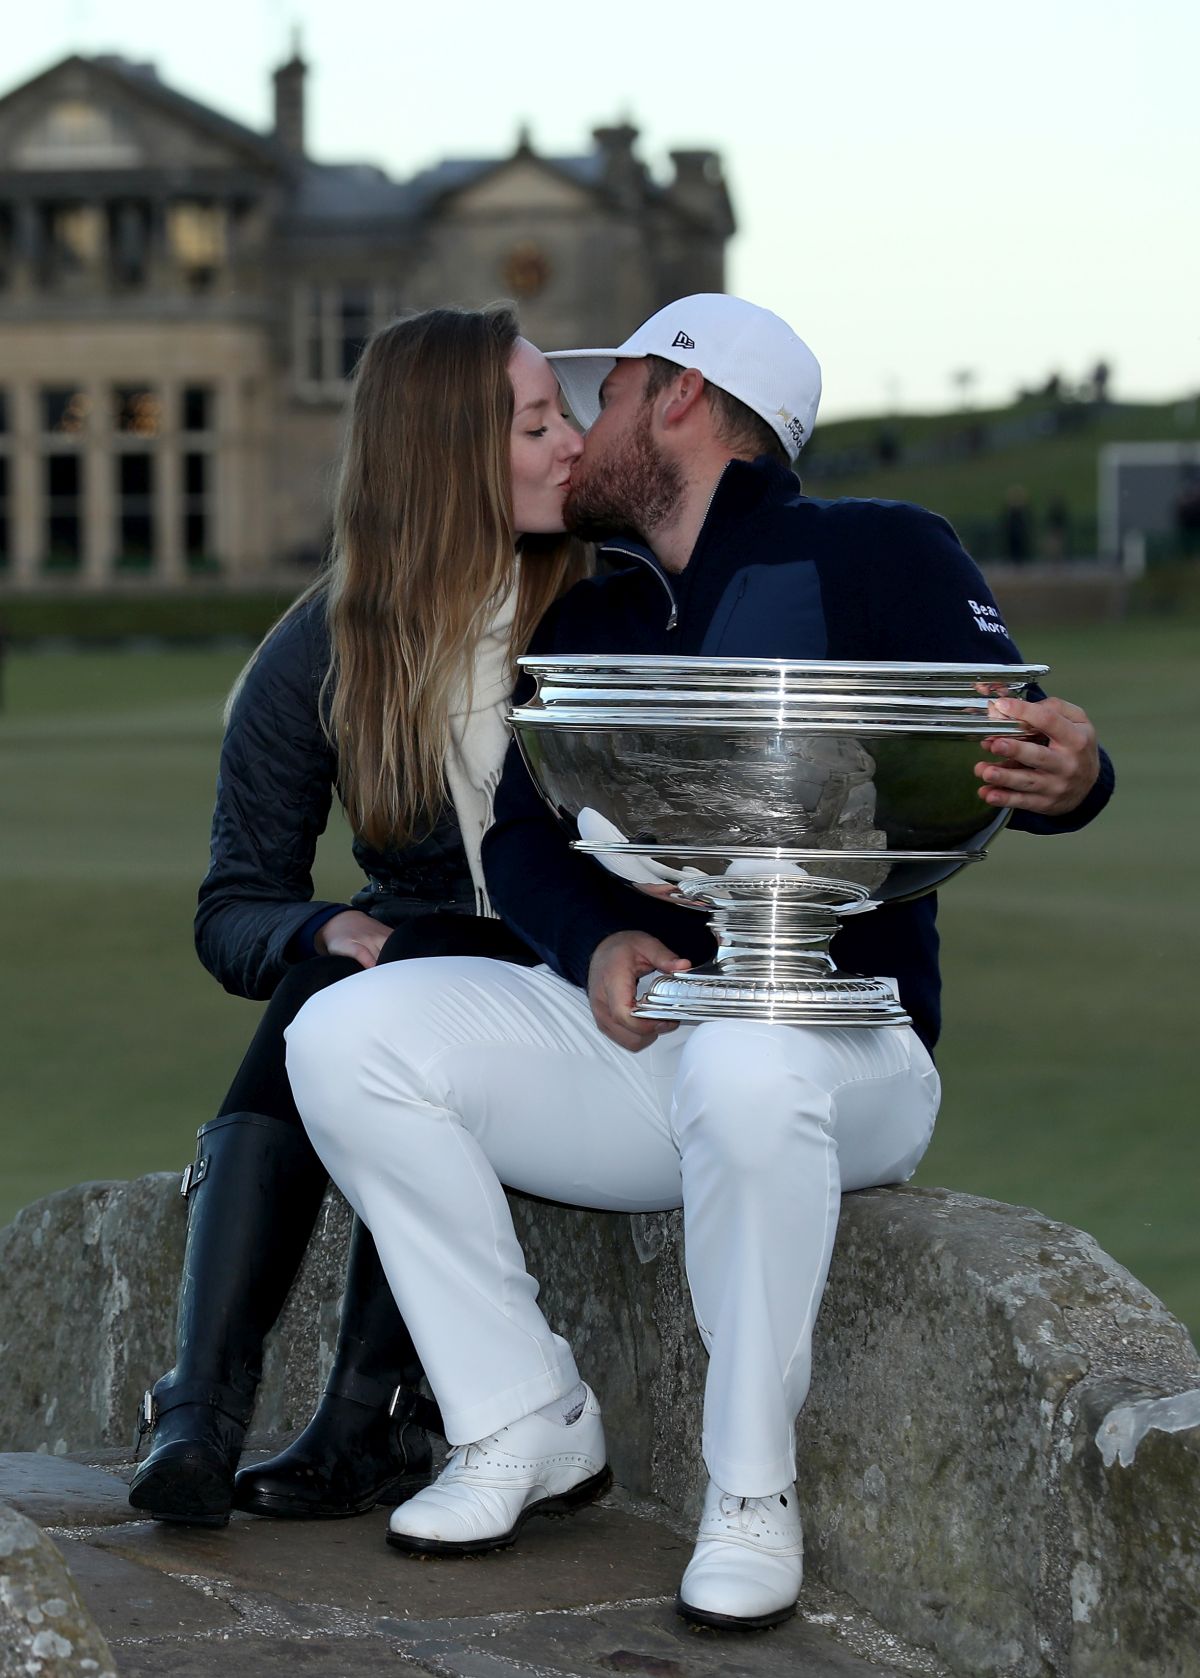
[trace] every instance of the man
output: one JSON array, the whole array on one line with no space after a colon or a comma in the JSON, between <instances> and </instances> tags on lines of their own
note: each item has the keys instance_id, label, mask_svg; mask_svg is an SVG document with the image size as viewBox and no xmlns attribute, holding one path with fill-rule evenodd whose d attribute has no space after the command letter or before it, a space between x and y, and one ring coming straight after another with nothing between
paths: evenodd
<instances>
[{"instance_id":1,"label":"man","mask_svg":"<svg viewBox=\"0 0 1200 1678\"><path fill-rule=\"evenodd\" d=\"M599 1411L565 1344L544 1322L512 1228L500 1182L565 1201L635 1211L683 1204L691 1297L709 1357L702 1449L710 1480L696 1549L682 1582L678 1607L689 1620L719 1626L770 1626L793 1612L802 1574L802 1531L794 1493L794 1419L808 1391L813 1323L826 1278L842 1190L902 1180L913 1172L932 1134L940 1086L929 1054L938 1033L937 943L932 899L880 909L840 932L834 949L841 968L895 977L914 1026L864 1030L788 1027L739 1020L677 1026L632 1014L639 979L709 957L713 943L700 915L631 889L576 852L538 797L513 748L483 851L493 903L547 964L533 971L468 960L402 964L355 977L309 1004L289 1036L289 1067L299 1107L324 1162L372 1231L456 1447L438 1481L392 1514L388 1541L415 1554L467 1554L507 1545L531 1514L570 1512L609 1484ZM616 350L567 352L552 358L567 398L588 433L566 505L579 532L633 532L604 549L616 570L576 587L541 626L538 651L1019 663L987 586L944 522L914 506L805 498L790 467L811 431L821 390L817 361L781 319L736 298L702 295L668 306ZM1014 824L1045 833L1078 828L1107 802L1113 775L1084 713L1056 699L996 703L1042 738L995 740L977 770L983 803L1014 810Z\"/></svg>"}]
</instances>

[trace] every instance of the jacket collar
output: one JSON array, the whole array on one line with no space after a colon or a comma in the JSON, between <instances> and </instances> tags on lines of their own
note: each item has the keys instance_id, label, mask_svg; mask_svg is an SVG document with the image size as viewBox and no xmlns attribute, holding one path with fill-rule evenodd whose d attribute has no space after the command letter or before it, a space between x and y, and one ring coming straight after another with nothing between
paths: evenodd
<instances>
[{"instance_id":1,"label":"jacket collar","mask_svg":"<svg viewBox=\"0 0 1200 1678\"><path fill-rule=\"evenodd\" d=\"M702 623L707 623L710 609L724 590L731 570L741 569L753 552L755 544L726 540L729 536L743 534L746 523L767 505L777 505L800 495L800 483L790 470L765 455L753 461L731 459L718 480L687 566L678 574L667 573L650 547L636 538L624 535L605 540L598 549L600 557L617 566L632 562L653 574L659 585L667 615L665 629L674 631L685 613L690 620L699 609Z\"/></svg>"}]
</instances>

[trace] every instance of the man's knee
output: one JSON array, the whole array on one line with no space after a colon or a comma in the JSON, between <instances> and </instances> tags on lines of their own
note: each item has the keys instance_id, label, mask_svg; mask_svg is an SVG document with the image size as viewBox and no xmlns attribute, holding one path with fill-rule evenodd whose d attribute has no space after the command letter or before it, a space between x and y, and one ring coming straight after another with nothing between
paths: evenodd
<instances>
[{"instance_id":1,"label":"man's knee","mask_svg":"<svg viewBox=\"0 0 1200 1678\"><path fill-rule=\"evenodd\" d=\"M288 1073L298 1107L307 1125L323 1123L323 1115L333 1110L350 1111L367 1095L424 1102L432 1099L423 1067L435 1047L438 1017L435 1001L414 965L403 963L362 973L354 982L330 986L311 997L300 1009L286 1033Z\"/></svg>"},{"instance_id":2,"label":"man's knee","mask_svg":"<svg viewBox=\"0 0 1200 1678\"><path fill-rule=\"evenodd\" d=\"M717 1148L732 1167L767 1168L785 1154L798 1137L827 1129L833 1105L828 1091L806 1071L780 1039L778 1025L748 1029L743 1021L705 1023L693 1034L682 1055L676 1087L675 1118L680 1140L702 1131L709 1145Z\"/></svg>"}]
</instances>

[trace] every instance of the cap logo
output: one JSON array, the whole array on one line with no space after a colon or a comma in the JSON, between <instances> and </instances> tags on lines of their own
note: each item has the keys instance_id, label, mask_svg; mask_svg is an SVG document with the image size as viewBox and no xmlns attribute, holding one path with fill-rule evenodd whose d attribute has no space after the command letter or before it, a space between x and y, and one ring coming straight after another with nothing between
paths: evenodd
<instances>
[{"instance_id":1,"label":"cap logo","mask_svg":"<svg viewBox=\"0 0 1200 1678\"><path fill-rule=\"evenodd\" d=\"M695 343L693 339L684 332L680 331L673 340L671 347L679 347L687 349L695 349Z\"/></svg>"},{"instance_id":2,"label":"cap logo","mask_svg":"<svg viewBox=\"0 0 1200 1678\"><path fill-rule=\"evenodd\" d=\"M792 414L782 406L777 412L778 417L798 448L802 445L804 433L804 426L798 417Z\"/></svg>"}]
</instances>

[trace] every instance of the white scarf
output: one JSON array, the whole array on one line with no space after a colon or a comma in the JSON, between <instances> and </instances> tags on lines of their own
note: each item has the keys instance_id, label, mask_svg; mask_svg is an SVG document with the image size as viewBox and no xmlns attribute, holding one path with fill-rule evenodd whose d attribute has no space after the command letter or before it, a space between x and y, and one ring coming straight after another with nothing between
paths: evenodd
<instances>
[{"instance_id":1,"label":"white scarf","mask_svg":"<svg viewBox=\"0 0 1200 1678\"><path fill-rule=\"evenodd\" d=\"M467 683L463 680L450 700L449 723L450 736L444 760L446 783L460 829L480 914L495 918L485 886L481 861L481 841L492 820L493 801L510 738L507 719L512 683L510 645L517 600L516 575L511 588L498 607L479 642L475 657L470 709L467 705Z\"/></svg>"}]
</instances>

